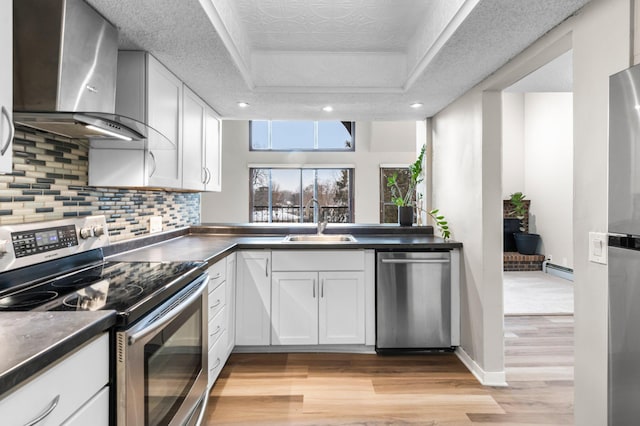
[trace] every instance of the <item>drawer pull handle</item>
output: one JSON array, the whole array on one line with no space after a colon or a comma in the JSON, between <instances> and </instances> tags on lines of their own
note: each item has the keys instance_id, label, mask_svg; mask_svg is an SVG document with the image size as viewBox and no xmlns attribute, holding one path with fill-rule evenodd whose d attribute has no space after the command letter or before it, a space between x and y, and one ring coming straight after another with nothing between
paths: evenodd
<instances>
[{"instance_id":1,"label":"drawer pull handle","mask_svg":"<svg viewBox=\"0 0 640 426\"><path fill-rule=\"evenodd\" d=\"M37 417L34 419L26 423L25 426L33 426L45 419L46 417L52 413L59 403L60 396L59 394L54 397L54 398L49 405L42 414Z\"/></svg>"},{"instance_id":2,"label":"drawer pull handle","mask_svg":"<svg viewBox=\"0 0 640 426\"><path fill-rule=\"evenodd\" d=\"M221 331L221 327L218 325L216 329L213 333L210 334L210 337L212 337L219 333Z\"/></svg>"},{"instance_id":3,"label":"drawer pull handle","mask_svg":"<svg viewBox=\"0 0 640 426\"><path fill-rule=\"evenodd\" d=\"M220 358L217 358L216 363L212 368L209 369L210 373L211 373L216 369L218 368L221 362Z\"/></svg>"},{"instance_id":4,"label":"drawer pull handle","mask_svg":"<svg viewBox=\"0 0 640 426\"><path fill-rule=\"evenodd\" d=\"M219 272L211 279L215 279L214 280L219 278L221 277L221 273Z\"/></svg>"},{"instance_id":5,"label":"drawer pull handle","mask_svg":"<svg viewBox=\"0 0 640 426\"><path fill-rule=\"evenodd\" d=\"M212 310L216 308L221 304L221 300L220 299L216 299L218 300L209 308Z\"/></svg>"}]
</instances>

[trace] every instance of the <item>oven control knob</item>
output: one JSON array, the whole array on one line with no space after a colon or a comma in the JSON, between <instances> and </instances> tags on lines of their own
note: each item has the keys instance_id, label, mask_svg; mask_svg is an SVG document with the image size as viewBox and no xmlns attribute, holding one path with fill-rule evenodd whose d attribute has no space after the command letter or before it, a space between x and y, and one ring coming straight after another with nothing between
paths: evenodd
<instances>
[{"instance_id":1,"label":"oven control knob","mask_svg":"<svg viewBox=\"0 0 640 426\"><path fill-rule=\"evenodd\" d=\"M93 236L93 229L91 228L81 228L79 233L81 238L84 239L85 239L89 238Z\"/></svg>"},{"instance_id":2,"label":"oven control knob","mask_svg":"<svg viewBox=\"0 0 640 426\"><path fill-rule=\"evenodd\" d=\"M8 252L8 241L6 240L0 240L0 254L3 254Z\"/></svg>"},{"instance_id":3,"label":"oven control knob","mask_svg":"<svg viewBox=\"0 0 640 426\"><path fill-rule=\"evenodd\" d=\"M95 237L99 237L105 234L103 226L96 226L92 228L93 232L93 234Z\"/></svg>"}]
</instances>

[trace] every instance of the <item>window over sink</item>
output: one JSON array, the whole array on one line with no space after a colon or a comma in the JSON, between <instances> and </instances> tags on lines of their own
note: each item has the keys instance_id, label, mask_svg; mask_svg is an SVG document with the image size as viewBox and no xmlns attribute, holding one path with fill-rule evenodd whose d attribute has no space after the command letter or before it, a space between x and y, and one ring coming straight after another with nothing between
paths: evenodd
<instances>
[{"instance_id":1,"label":"window over sink","mask_svg":"<svg viewBox=\"0 0 640 426\"><path fill-rule=\"evenodd\" d=\"M285 168L270 167L266 168L250 168L250 222L314 223L325 221L332 223L348 223L353 222L353 178L354 170L350 168ZM311 200L318 200L317 204Z\"/></svg>"}]
</instances>

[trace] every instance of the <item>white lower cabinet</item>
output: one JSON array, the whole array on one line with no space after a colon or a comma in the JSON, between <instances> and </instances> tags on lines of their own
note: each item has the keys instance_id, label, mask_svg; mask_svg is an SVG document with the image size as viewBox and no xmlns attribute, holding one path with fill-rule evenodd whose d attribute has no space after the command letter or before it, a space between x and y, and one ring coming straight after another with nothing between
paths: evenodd
<instances>
[{"instance_id":1,"label":"white lower cabinet","mask_svg":"<svg viewBox=\"0 0 640 426\"><path fill-rule=\"evenodd\" d=\"M226 270L227 276L226 280L227 326L227 354L231 353L235 345L235 324L236 302L236 253L233 253L226 257Z\"/></svg>"},{"instance_id":2,"label":"white lower cabinet","mask_svg":"<svg viewBox=\"0 0 640 426\"><path fill-rule=\"evenodd\" d=\"M318 300L319 296L317 286L318 274L314 272L274 272L272 276L272 332L271 341L273 345L301 345L318 343Z\"/></svg>"},{"instance_id":3,"label":"white lower cabinet","mask_svg":"<svg viewBox=\"0 0 640 426\"><path fill-rule=\"evenodd\" d=\"M69 355L45 371L40 373L25 384L20 386L0 400L0 417L2 424L8 426L34 424L45 426L65 424L72 425L88 424L95 425L109 425L108 409L109 355L109 345L108 332L100 336ZM40 421L33 423L41 417ZM83 421L91 418L89 422Z\"/></svg>"},{"instance_id":4,"label":"white lower cabinet","mask_svg":"<svg viewBox=\"0 0 640 426\"><path fill-rule=\"evenodd\" d=\"M341 271L337 272L272 272L272 345L341 344L365 344L365 289L363 272Z\"/></svg>"},{"instance_id":5,"label":"white lower cabinet","mask_svg":"<svg viewBox=\"0 0 640 426\"><path fill-rule=\"evenodd\" d=\"M320 344L365 344L365 285L364 272L357 272L341 271L339 272L319 272L320 289L319 308L319 326L318 339Z\"/></svg>"},{"instance_id":6,"label":"white lower cabinet","mask_svg":"<svg viewBox=\"0 0 640 426\"><path fill-rule=\"evenodd\" d=\"M271 332L271 252L262 250L257 251L242 251L237 253L236 300L236 345L269 345Z\"/></svg>"}]
</instances>

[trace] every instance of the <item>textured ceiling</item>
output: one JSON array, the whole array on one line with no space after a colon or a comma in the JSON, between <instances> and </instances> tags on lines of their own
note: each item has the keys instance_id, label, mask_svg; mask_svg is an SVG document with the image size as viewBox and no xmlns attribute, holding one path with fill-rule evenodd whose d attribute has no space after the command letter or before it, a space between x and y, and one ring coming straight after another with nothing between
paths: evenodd
<instances>
[{"instance_id":1,"label":"textured ceiling","mask_svg":"<svg viewBox=\"0 0 640 426\"><path fill-rule=\"evenodd\" d=\"M573 92L573 60L572 51L568 51L520 80L509 87L504 91L521 93L532 92Z\"/></svg>"},{"instance_id":2,"label":"textured ceiling","mask_svg":"<svg viewBox=\"0 0 640 426\"><path fill-rule=\"evenodd\" d=\"M538 38L586 4L589 0L398 0L348 0L337 2L313 0L145 0L86 0L119 28L121 49L147 49L226 118L259 119L413 120L433 115L507 62ZM320 109L325 105L333 105L334 111L327 114ZM238 101L248 102L251 107L242 109L237 106ZM425 105L419 109L408 108L414 101Z\"/></svg>"}]
</instances>

